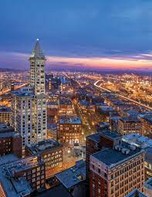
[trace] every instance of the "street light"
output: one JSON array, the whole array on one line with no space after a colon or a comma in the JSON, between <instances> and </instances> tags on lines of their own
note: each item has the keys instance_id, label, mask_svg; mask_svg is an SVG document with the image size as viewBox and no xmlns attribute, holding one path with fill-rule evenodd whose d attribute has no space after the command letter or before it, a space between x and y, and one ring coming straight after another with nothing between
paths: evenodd
<instances>
[{"instance_id":1,"label":"street light","mask_svg":"<svg viewBox=\"0 0 152 197\"><path fill-rule=\"evenodd\" d=\"M68 152L69 155L71 151L70 150L66 151Z\"/></svg>"}]
</instances>

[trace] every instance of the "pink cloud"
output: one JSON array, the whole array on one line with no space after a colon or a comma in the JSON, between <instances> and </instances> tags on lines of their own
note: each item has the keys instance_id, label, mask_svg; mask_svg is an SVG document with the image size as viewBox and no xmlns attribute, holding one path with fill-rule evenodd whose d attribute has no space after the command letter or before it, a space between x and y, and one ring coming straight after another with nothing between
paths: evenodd
<instances>
[{"instance_id":1,"label":"pink cloud","mask_svg":"<svg viewBox=\"0 0 152 197\"><path fill-rule=\"evenodd\" d=\"M121 57L71 57L51 56L46 56L47 60L47 64L48 66L54 64L62 63L67 64L72 66L81 65L91 68L92 67L96 68L117 69L123 70L124 69L152 69L152 55L150 54L140 54L135 56ZM29 64L28 59L30 54L15 52L1 52L0 55L0 66L3 67L11 67L11 68L15 66L15 68L28 68Z\"/></svg>"}]
</instances>

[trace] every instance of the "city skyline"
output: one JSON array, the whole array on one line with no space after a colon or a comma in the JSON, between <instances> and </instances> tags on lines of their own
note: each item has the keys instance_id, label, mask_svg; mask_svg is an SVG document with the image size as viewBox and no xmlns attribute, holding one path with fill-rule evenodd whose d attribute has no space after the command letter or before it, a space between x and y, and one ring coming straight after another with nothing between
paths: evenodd
<instances>
[{"instance_id":1,"label":"city skyline","mask_svg":"<svg viewBox=\"0 0 152 197\"><path fill-rule=\"evenodd\" d=\"M151 51L152 42L151 33L151 19L152 17L151 12L152 2L148 1L136 0L124 2L123 3L119 0L115 1L88 1L87 4L84 2L72 2L65 0L61 2L57 1L46 1L45 3L41 1L32 2L28 1L20 3L20 1L16 0L12 4L10 0L7 0L0 3L0 9L1 35L0 40L1 44L0 49L0 67L5 68L28 68L28 55L29 57L31 43L35 41L37 37L41 40L44 51L47 56L47 63L48 67L54 65L58 67L62 64L72 68L78 67L78 65L82 65L86 68L101 69L117 69L121 70L125 69L134 70L147 70L151 71L152 56Z\"/></svg>"},{"instance_id":2,"label":"city skyline","mask_svg":"<svg viewBox=\"0 0 152 197\"><path fill-rule=\"evenodd\" d=\"M0 2L0 109L0 197L122 197L152 197L152 60L152 36L151 20L152 0L130 0L126 1L118 0L75 0L32 0L6 0Z\"/></svg>"}]
</instances>

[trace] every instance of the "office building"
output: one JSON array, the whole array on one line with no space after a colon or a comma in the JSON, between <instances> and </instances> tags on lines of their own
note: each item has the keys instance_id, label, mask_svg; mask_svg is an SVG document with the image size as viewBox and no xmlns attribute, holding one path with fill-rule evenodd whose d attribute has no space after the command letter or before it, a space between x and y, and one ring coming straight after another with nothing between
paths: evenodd
<instances>
[{"instance_id":1,"label":"office building","mask_svg":"<svg viewBox=\"0 0 152 197\"><path fill-rule=\"evenodd\" d=\"M107 148L102 150L95 153L90 156L90 177L89 175L90 181L90 197L106 197L104 196L111 197L117 197L115 196L123 197L130 193L134 188L136 188L143 192L143 185L145 180L144 163L144 158L145 154L143 150L134 146L130 146L129 144L123 143L118 145L117 145L113 148Z\"/></svg>"}]
</instances>

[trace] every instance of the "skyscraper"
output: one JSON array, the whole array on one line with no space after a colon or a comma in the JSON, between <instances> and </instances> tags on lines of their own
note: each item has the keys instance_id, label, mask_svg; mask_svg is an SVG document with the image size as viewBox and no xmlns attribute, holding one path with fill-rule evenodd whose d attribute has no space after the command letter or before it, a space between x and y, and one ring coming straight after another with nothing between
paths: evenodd
<instances>
[{"instance_id":1,"label":"skyscraper","mask_svg":"<svg viewBox=\"0 0 152 197\"><path fill-rule=\"evenodd\" d=\"M30 77L29 86L21 89L19 91L15 91L13 94L12 109L13 114L12 119L12 126L14 126L15 130L21 134L23 141L23 150L25 146L26 145L30 145L30 144L38 142L44 139L46 139L47 135L47 115L46 106L45 85L45 72L44 67L46 59L41 49L38 38L32 52L32 54L29 59L30 63Z\"/></svg>"},{"instance_id":2,"label":"skyscraper","mask_svg":"<svg viewBox=\"0 0 152 197\"><path fill-rule=\"evenodd\" d=\"M42 51L39 43L39 39L37 39L35 46L29 59L30 63L30 86L33 88L35 96L36 95L45 94L45 74L44 70L45 60L46 60L44 55Z\"/></svg>"}]
</instances>

